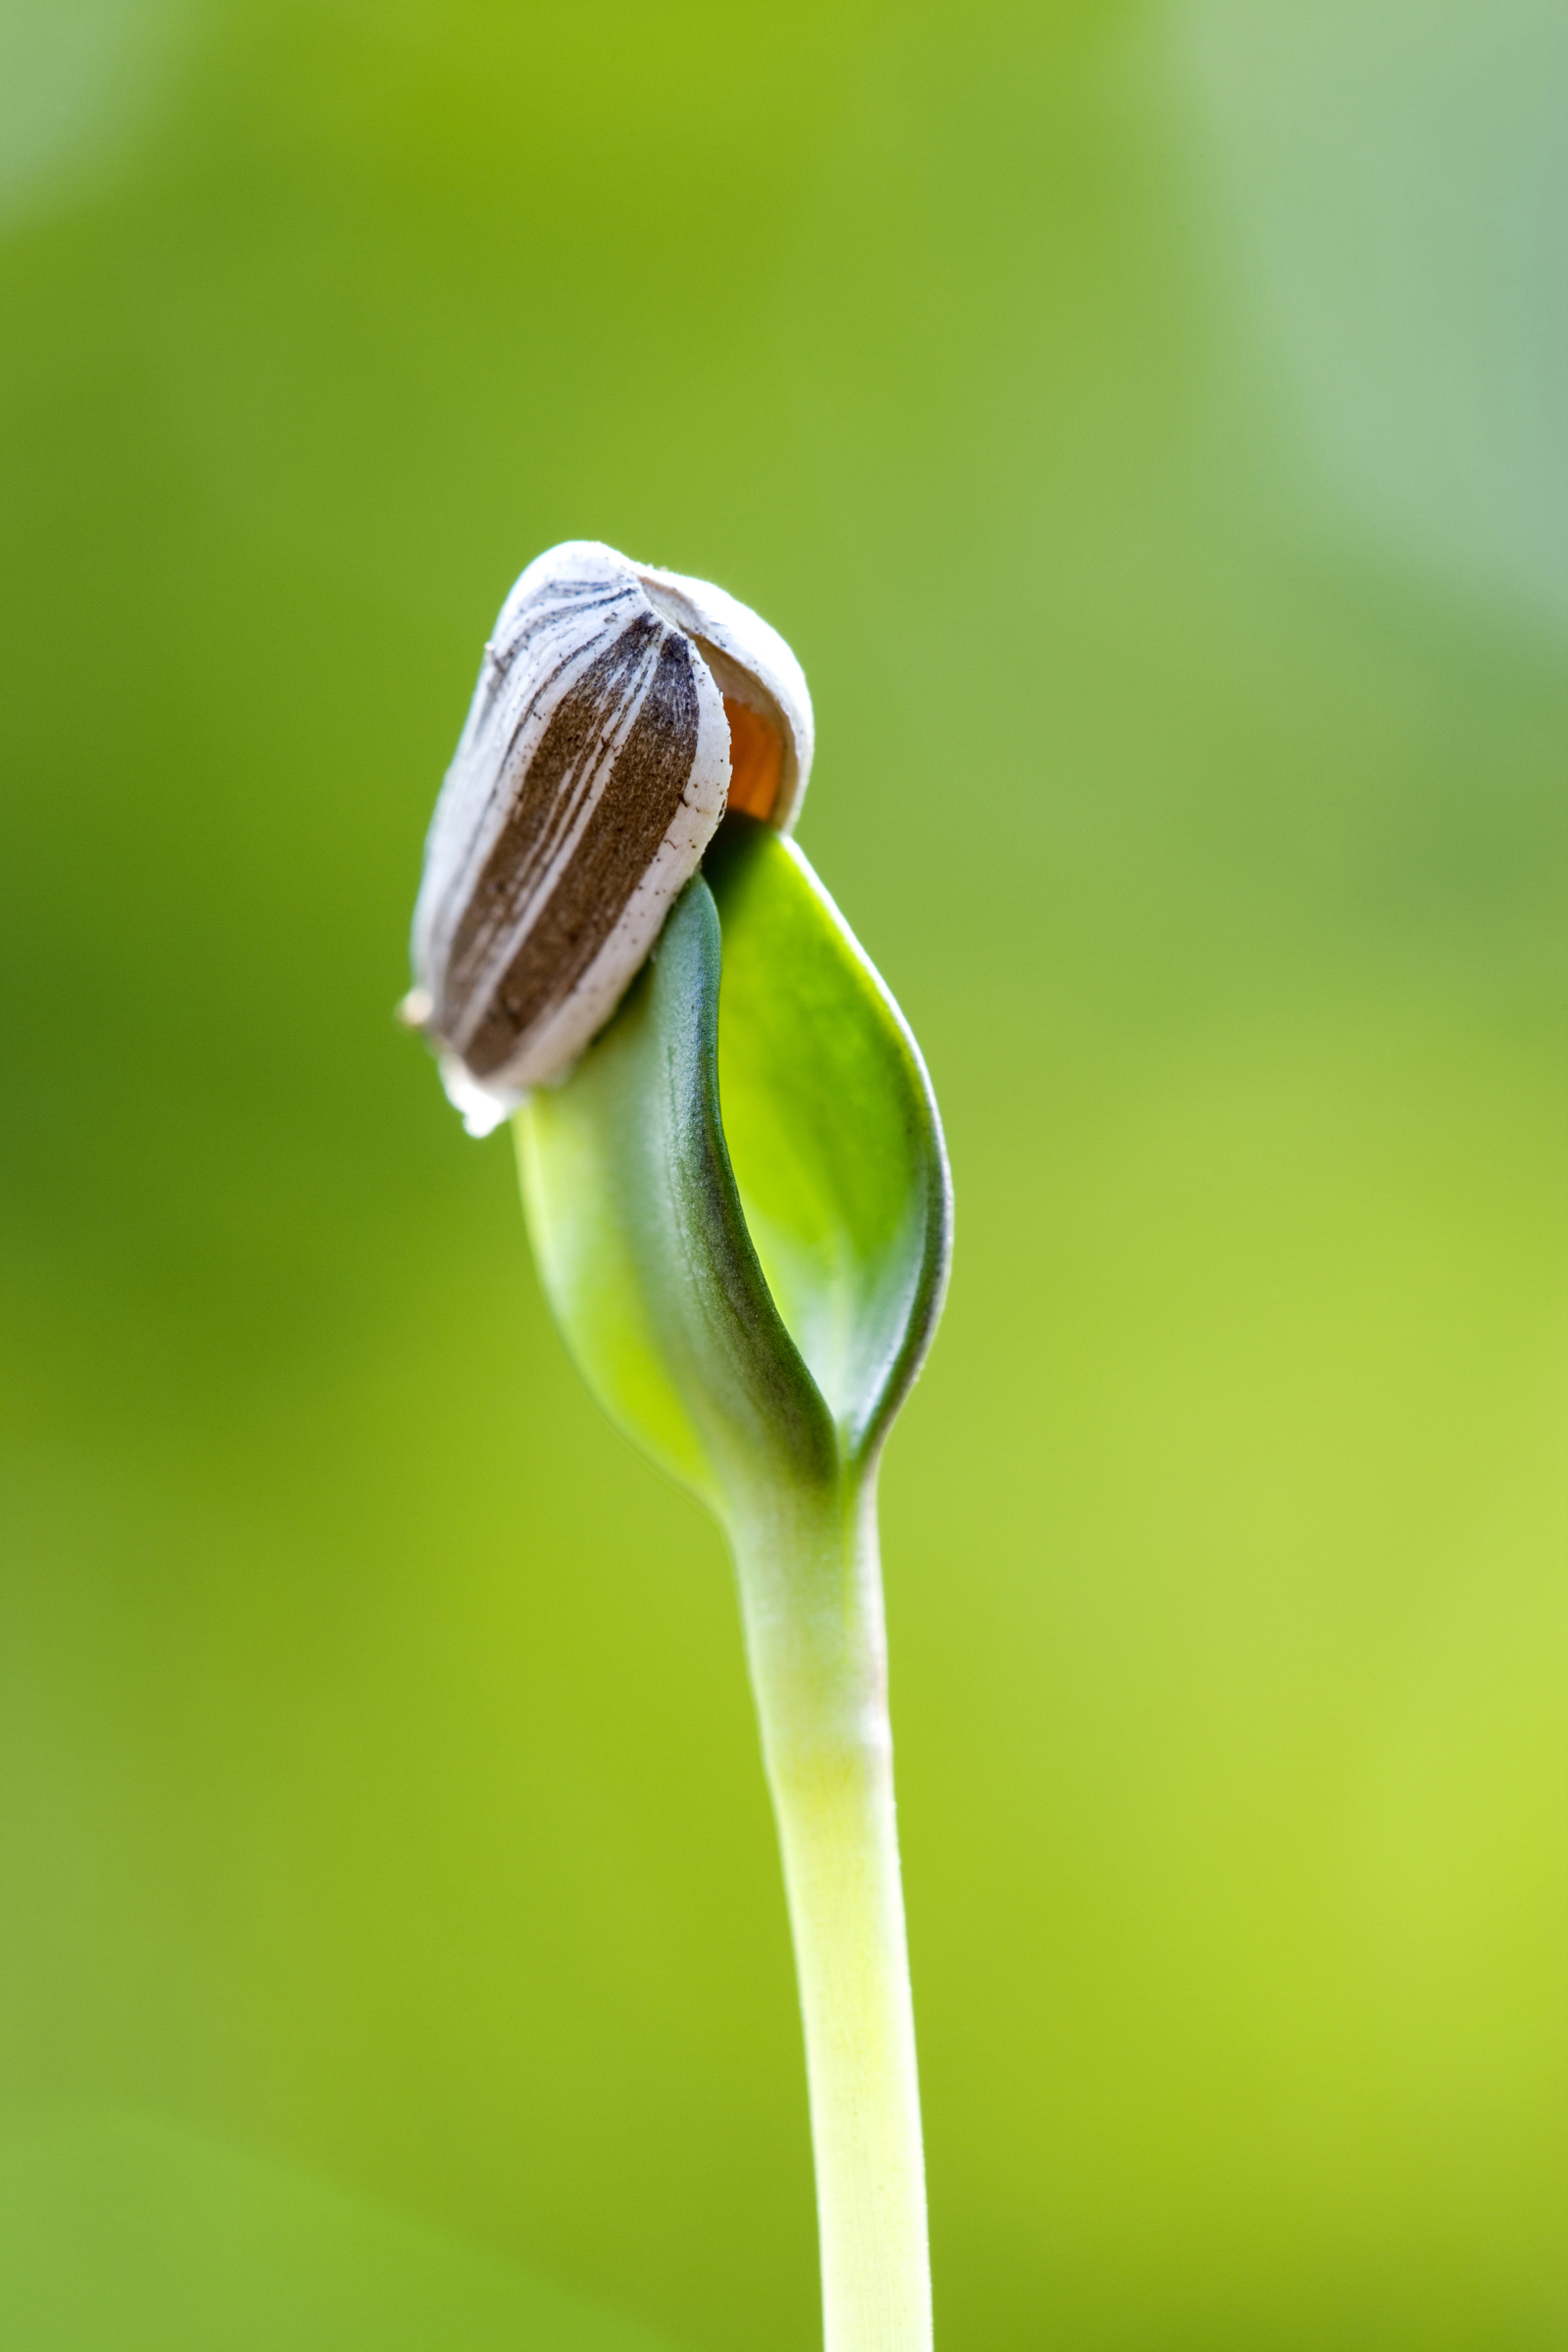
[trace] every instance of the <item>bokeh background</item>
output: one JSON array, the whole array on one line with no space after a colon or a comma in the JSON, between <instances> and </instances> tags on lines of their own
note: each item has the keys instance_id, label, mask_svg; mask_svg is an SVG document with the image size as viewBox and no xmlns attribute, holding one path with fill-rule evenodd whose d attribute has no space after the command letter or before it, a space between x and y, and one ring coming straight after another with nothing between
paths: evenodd
<instances>
[{"instance_id":1,"label":"bokeh background","mask_svg":"<svg viewBox=\"0 0 1568 2352\"><path fill-rule=\"evenodd\" d=\"M1563 787L1568 737L1563 13L1553 0L9 0L0 22L5 1116L0 1687L0 2333L10 2352L806 2352L818 2327L804 2081L781 1894L720 1541L595 1417L548 1322L528 1262L507 1140L466 1141L417 1047L392 1027L423 827L500 598L533 552L580 534L725 582L790 635L813 684L822 749L801 838L911 1016L947 1115L959 1212L951 1310L884 1476L895 1717L945 2352L1544 2352L1564 2344Z\"/></svg>"}]
</instances>

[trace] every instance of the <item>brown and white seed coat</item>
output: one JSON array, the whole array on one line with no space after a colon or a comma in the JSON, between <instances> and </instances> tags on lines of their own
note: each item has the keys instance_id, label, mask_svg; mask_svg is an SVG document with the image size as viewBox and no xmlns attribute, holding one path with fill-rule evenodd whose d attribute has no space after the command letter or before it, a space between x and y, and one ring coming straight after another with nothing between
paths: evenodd
<instances>
[{"instance_id":1,"label":"brown and white seed coat","mask_svg":"<svg viewBox=\"0 0 1568 2352\"><path fill-rule=\"evenodd\" d=\"M484 1133L508 1115L530 1086L563 1075L614 1010L730 804L791 831L808 780L814 739L805 675L784 640L756 614L711 584L634 564L599 542L566 542L531 563L508 596L485 653L471 708L430 826L412 940L416 983L404 1013L438 1046L443 1082L471 1133Z\"/></svg>"}]
</instances>

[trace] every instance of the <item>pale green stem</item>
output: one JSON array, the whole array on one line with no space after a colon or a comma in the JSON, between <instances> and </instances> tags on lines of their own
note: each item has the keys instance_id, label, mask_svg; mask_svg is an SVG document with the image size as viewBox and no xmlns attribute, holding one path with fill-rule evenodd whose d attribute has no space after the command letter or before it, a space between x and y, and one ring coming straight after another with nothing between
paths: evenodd
<instances>
[{"instance_id":1,"label":"pale green stem","mask_svg":"<svg viewBox=\"0 0 1568 2352\"><path fill-rule=\"evenodd\" d=\"M838 1498L787 1493L733 1531L747 1646L781 1845L805 2030L821 2254L825 2352L931 2352L932 2323L925 2191L912 2011L895 1812L874 1477Z\"/></svg>"}]
</instances>

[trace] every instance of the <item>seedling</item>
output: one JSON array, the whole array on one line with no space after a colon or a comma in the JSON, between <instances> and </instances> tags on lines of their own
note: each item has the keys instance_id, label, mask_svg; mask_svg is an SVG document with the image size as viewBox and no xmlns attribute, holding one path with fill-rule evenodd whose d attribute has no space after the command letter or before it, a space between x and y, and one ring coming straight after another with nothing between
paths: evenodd
<instances>
[{"instance_id":1,"label":"seedling","mask_svg":"<svg viewBox=\"0 0 1568 2352\"><path fill-rule=\"evenodd\" d=\"M894 1798L875 1494L880 1452L940 1315L951 1244L951 1187L935 1098L907 1024L790 834L809 775L813 723L804 676L775 632L710 585L639 568L602 546L575 542L537 560L507 599L431 829L415 933L416 985L405 1011L437 1048L447 1089L474 1131L513 1118L531 1240L551 1306L585 1381L613 1422L714 1515L729 1541L782 1855L805 2026L828 2352L929 2352L932 2326L920 2114Z\"/></svg>"}]
</instances>

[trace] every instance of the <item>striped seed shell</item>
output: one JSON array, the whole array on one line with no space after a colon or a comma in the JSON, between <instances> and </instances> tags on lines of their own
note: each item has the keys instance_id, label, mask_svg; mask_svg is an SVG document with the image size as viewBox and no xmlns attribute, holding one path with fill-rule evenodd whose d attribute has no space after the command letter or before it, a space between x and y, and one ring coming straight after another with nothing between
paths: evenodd
<instances>
[{"instance_id":1,"label":"striped seed shell","mask_svg":"<svg viewBox=\"0 0 1568 2352\"><path fill-rule=\"evenodd\" d=\"M670 905L696 868L728 804L791 830L808 780L813 738L809 694L791 649L760 617L711 584L637 565L598 542L568 542L537 558L510 592L486 650L468 717L430 824L412 942L416 985L403 1010L437 1045L445 1087L472 1132L484 1133L508 1114L530 1086L562 1076L611 1015L652 948Z\"/></svg>"}]
</instances>

